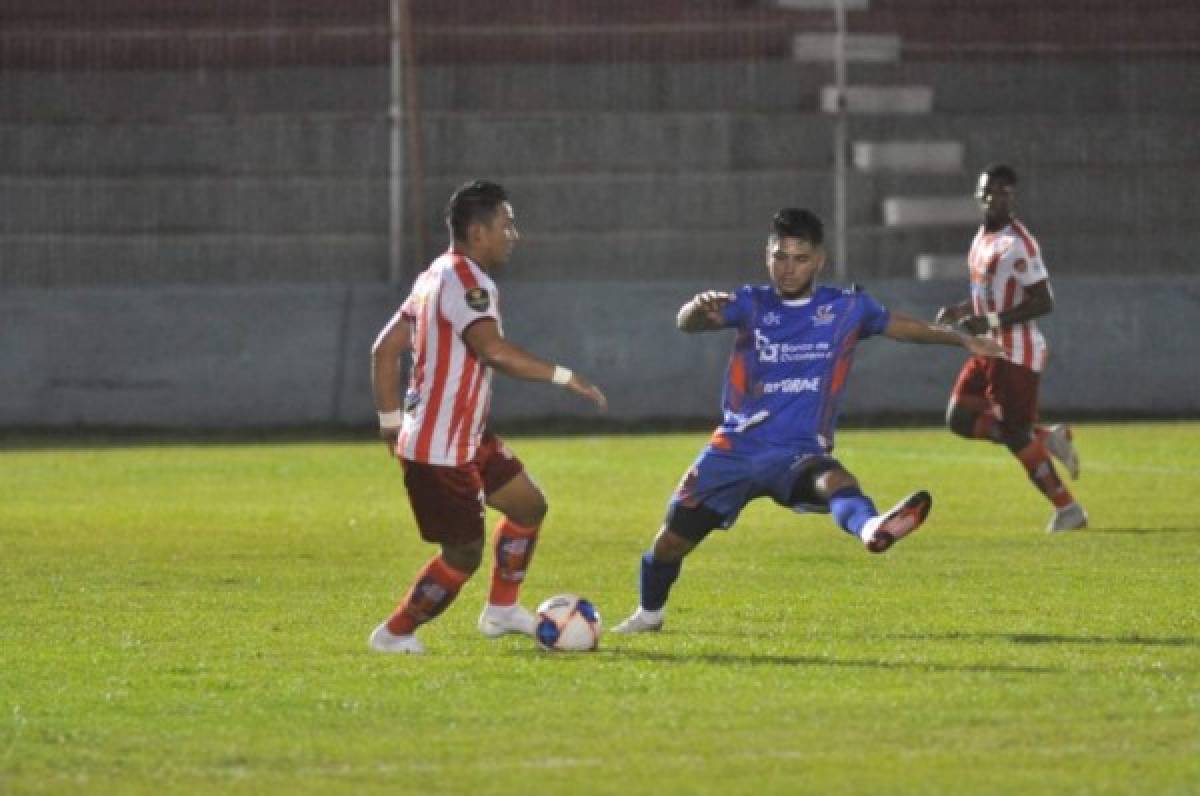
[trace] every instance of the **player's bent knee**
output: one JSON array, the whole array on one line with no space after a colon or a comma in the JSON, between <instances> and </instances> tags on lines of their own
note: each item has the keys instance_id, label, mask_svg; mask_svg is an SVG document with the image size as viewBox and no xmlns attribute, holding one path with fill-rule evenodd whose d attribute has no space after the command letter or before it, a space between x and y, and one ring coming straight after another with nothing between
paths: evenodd
<instances>
[{"instance_id":1,"label":"player's bent knee","mask_svg":"<svg viewBox=\"0 0 1200 796\"><path fill-rule=\"evenodd\" d=\"M452 568L466 574L473 574L481 564L483 552L483 539L476 542L460 545L442 545L442 559Z\"/></svg>"},{"instance_id":2,"label":"player's bent knee","mask_svg":"<svg viewBox=\"0 0 1200 796\"><path fill-rule=\"evenodd\" d=\"M721 515L703 505L691 507L674 502L669 509L664 528L660 533L656 542L656 558L659 541L670 540L674 546L683 548L680 558L702 541L714 529L721 526L722 519Z\"/></svg>"},{"instance_id":3,"label":"player's bent knee","mask_svg":"<svg viewBox=\"0 0 1200 796\"><path fill-rule=\"evenodd\" d=\"M844 489L852 488L859 489L859 483L854 475L839 467L827 471L817 478L815 484L817 496L827 501L831 496Z\"/></svg>"},{"instance_id":4,"label":"player's bent knee","mask_svg":"<svg viewBox=\"0 0 1200 796\"><path fill-rule=\"evenodd\" d=\"M975 413L956 403L951 403L947 408L945 419L948 429L956 435L966 438L973 438L975 419Z\"/></svg>"}]
</instances>

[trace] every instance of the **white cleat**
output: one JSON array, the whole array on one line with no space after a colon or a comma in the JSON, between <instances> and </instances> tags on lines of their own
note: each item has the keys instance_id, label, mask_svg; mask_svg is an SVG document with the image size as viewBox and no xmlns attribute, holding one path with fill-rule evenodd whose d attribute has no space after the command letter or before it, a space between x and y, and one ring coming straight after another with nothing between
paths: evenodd
<instances>
[{"instance_id":1,"label":"white cleat","mask_svg":"<svg viewBox=\"0 0 1200 796\"><path fill-rule=\"evenodd\" d=\"M369 639L369 648L379 652L405 654L423 654L425 650L423 645L413 634L403 635L396 635L390 632L385 621L373 631Z\"/></svg>"},{"instance_id":2,"label":"white cleat","mask_svg":"<svg viewBox=\"0 0 1200 796\"><path fill-rule=\"evenodd\" d=\"M1054 533L1082 529L1087 527L1088 519L1087 513L1079 503L1073 503L1056 511L1046 529L1050 533Z\"/></svg>"},{"instance_id":3,"label":"white cleat","mask_svg":"<svg viewBox=\"0 0 1200 796\"><path fill-rule=\"evenodd\" d=\"M632 634L661 631L665 620L660 616L656 619L648 619L643 611L639 609L635 613L613 628L610 632L620 634Z\"/></svg>"},{"instance_id":4,"label":"white cleat","mask_svg":"<svg viewBox=\"0 0 1200 796\"><path fill-rule=\"evenodd\" d=\"M862 529L861 537L868 551L872 553L883 553L899 540L917 530L927 517L932 507L932 497L927 491L920 491L914 493L895 505L887 513L870 518Z\"/></svg>"},{"instance_id":5,"label":"white cleat","mask_svg":"<svg viewBox=\"0 0 1200 796\"><path fill-rule=\"evenodd\" d=\"M528 610L518 604L510 606L495 606L488 604L484 609L479 618L478 627L481 633L488 638L498 638L507 634L520 634L534 637L536 630L537 620Z\"/></svg>"},{"instance_id":6,"label":"white cleat","mask_svg":"<svg viewBox=\"0 0 1200 796\"><path fill-rule=\"evenodd\" d=\"M1060 461L1066 469L1072 480L1077 480L1080 472L1080 466L1078 454L1073 444L1073 436L1070 426L1066 424L1058 424L1047 428L1044 443L1050 454Z\"/></svg>"}]
</instances>

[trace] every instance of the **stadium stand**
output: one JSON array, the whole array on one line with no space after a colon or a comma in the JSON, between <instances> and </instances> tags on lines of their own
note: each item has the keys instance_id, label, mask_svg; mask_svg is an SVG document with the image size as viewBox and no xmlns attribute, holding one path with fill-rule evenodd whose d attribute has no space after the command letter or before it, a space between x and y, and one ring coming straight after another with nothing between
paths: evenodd
<instances>
[{"instance_id":1,"label":"stadium stand","mask_svg":"<svg viewBox=\"0 0 1200 796\"><path fill-rule=\"evenodd\" d=\"M142 283L372 282L387 277L388 49L386 2L303 0L269 3L114 0L83 10L68 0L6 0L0 14L0 284L42 286ZM761 218L780 203L806 203L830 214L832 118L820 109L833 69L820 61L793 61L796 35L829 35L829 12L734 0L578 0L447 0L413 4L423 121L426 224L440 242L439 206L455 182L482 173L505 181L518 198L526 243L516 280L739 279L757 275ZM848 16L852 32L897 40L896 58L856 60L849 71L854 87L919 88L928 102L918 113L855 114L850 120L851 142L920 147L939 141L961 150L961 168L930 169L920 163L863 169L850 175L850 253L853 277L912 276L917 257L964 250L971 230L957 215L951 223L887 226L888 199L962 196L972 188L974 170L997 157L1014 163L1023 174L1022 202L1058 274L1185 273L1194 235L1185 220L1200 153L1193 127L1200 101L1200 6L1181 0L1157 0L1138 10L1114 0L1080 0L1059 4L1014 0L1001 8L936 0L874 0Z\"/></svg>"}]
</instances>

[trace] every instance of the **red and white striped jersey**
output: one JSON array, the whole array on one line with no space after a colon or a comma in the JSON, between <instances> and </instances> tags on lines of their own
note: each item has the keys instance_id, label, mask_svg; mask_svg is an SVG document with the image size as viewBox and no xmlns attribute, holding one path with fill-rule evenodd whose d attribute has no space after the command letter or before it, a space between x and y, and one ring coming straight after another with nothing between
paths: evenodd
<instances>
[{"instance_id":1,"label":"red and white striped jersey","mask_svg":"<svg viewBox=\"0 0 1200 796\"><path fill-rule=\"evenodd\" d=\"M450 248L419 275L399 312L412 331L413 353L410 381L404 404L404 421L398 438L398 454L408 460L443 466L462 466L475 456L483 431L491 396L492 369L482 364L464 341L462 335L472 323L488 317L500 323L496 285L481 268L466 256Z\"/></svg>"},{"instance_id":2,"label":"red and white striped jersey","mask_svg":"<svg viewBox=\"0 0 1200 796\"><path fill-rule=\"evenodd\" d=\"M1027 286L1047 280L1048 276L1038 245L1023 224L1014 219L1009 225L994 233L989 233L981 226L972 243L968 257L971 285L971 296L974 313L980 315L990 312L1002 312L1023 301ZM1039 373L1045 367L1048 354L1047 343L1034 320L1010 325L988 333L1003 346L1010 361Z\"/></svg>"}]
</instances>

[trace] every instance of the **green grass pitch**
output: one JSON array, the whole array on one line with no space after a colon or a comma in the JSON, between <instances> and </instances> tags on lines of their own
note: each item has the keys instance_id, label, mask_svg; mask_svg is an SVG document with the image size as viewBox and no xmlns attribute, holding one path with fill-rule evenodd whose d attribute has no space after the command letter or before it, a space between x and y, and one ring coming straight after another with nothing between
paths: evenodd
<instances>
[{"instance_id":1,"label":"green grass pitch","mask_svg":"<svg viewBox=\"0 0 1200 796\"><path fill-rule=\"evenodd\" d=\"M391 609L431 550L416 539L398 471L378 442L316 444L10 445L0 456L0 793L422 793L427 794L1200 793L1200 423L1083 425L1076 430L1084 470L1074 489L1091 514L1092 529L1051 536L1042 531L1051 510L1002 448L958 440L942 430L851 431L841 434L837 454L882 508L918 487L934 493L934 510L924 529L883 556L869 556L826 517L793 515L763 500L750 506L732 532L714 535L684 566L663 634L632 638L606 636L595 654L542 654L526 639L485 640L474 627L487 585L483 570L444 617L422 630L426 657L374 655L364 645L369 631ZM658 526L667 497L707 434L510 439L552 505L522 601L531 606L552 593L575 591L592 598L610 626L635 606L637 561Z\"/></svg>"}]
</instances>

